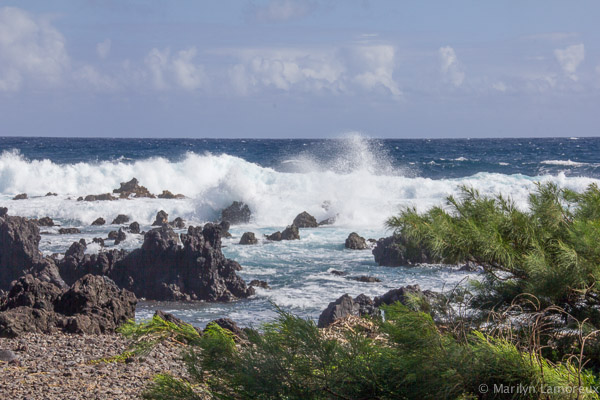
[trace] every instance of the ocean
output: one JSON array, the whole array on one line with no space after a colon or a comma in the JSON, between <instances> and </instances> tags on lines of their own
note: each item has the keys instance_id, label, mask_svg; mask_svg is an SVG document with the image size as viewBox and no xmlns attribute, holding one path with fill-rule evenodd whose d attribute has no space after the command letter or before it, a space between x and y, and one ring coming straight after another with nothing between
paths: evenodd
<instances>
[{"instance_id":1,"label":"ocean","mask_svg":"<svg viewBox=\"0 0 600 400\"><path fill-rule=\"evenodd\" d=\"M58 227L44 228L40 248L46 254L64 252L74 240L105 237L115 226L90 226L91 222L101 216L109 222L118 214L126 214L147 231L159 210L166 210L170 220L180 216L191 226L217 220L221 210L236 200L246 202L254 213L250 224L231 227L232 238L223 239L223 253L243 265L240 275L247 281L258 279L267 281L271 289L257 289L257 294L251 298L231 303L164 303L141 301L135 317L145 319L161 308L199 327L219 317L230 317L243 326L257 326L275 317L275 305L304 317L316 319L327 304L345 293L355 296L361 293L374 296L407 284L419 284L423 289L444 290L464 282L473 276L452 267L438 265L390 268L377 266L370 251L354 251L343 248L348 233L355 232L364 237L377 239L392 234L385 227L385 220L407 206L423 211L435 205L443 205L446 197L457 193L463 184L490 195L500 193L511 196L519 207L526 208L528 194L538 182L554 182L562 187L583 191L590 183L600 183L600 138L384 140L353 134L342 138L329 140L303 139L276 140L256 139L168 139L0 138L0 206L8 207L9 214L37 218L48 216L64 227L78 227L82 234L58 235ZM186 199L140 199L88 202L75 200L80 196L110 192L133 177L155 194L165 190L186 195ZM299 241L267 242L262 236L285 228L301 211L307 211L319 220L335 217L335 224L312 229L301 229ZM330 274L331 270L347 271L349 276L369 275L381 279L381 283L363 283ZM254 246L237 245L245 231L254 231L261 240ZM132 249L140 246L143 239L140 235L129 235L118 247ZM18 193L28 193L27 200L11 200ZM88 252L100 252L98 245L88 245ZM57 196L44 196L53 191Z\"/></svg>"}]
</instances>

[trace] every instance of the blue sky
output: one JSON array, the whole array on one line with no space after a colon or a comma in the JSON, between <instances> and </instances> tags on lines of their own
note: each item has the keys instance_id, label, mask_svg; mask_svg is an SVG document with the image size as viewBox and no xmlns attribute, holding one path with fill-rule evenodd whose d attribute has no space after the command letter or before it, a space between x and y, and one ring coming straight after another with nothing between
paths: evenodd
<instances>
[{"instance_id":1,"label":"blue sky","mask_svg":"<svg viewBox=\"0 0 600 400\"><path fill-rule=\"evenodd\" d=\"M353 130L369 136L398 138L598 136L600 124L600 1L492 1L247 0L193 1L58 0L52 1L0 1L0 136L193 137L337 137Z\"/></svg>"}]
</instances>

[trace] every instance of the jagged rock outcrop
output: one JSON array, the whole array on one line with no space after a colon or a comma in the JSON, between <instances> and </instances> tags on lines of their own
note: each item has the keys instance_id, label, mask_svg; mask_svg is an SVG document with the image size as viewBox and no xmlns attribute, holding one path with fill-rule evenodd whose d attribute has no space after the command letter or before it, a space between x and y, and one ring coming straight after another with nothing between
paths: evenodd
<instances>
[{"instance_id":1,"label":"jagged rock outcrop","mask_svg":"<svg viewBox=\"0 0 600 400\"><path fill-rule=\"evenodd\" d=\"M178 217L172 221L168 224L174 228L178 229L182 229L185 228L185 222L182 218Z\"/></svg>"},{"instance_id":2,"label":"jagged rock outcrop","mask_svg":"<svg viewBox=\"0 0 600 400\"><path fill-rule=\"evenodd\" d=\"M28 197L27 193L20 193L22 194L18 194L12 198L14 199L12 200L21 200L28 199Z\"/></svg>"},{"instance_id":3,"label":"jagged rock outcrop","mask_svg":"<svg viewBox=\"0 0 600 400\"><path fill-rule=\"evenodd\" d=\"M92 195L88 195L83 198L83 201L108 201L117 200L117 198L113 196L109 193L105 193L105 194Z\"/></svg>"},{"instance_id":4,"label":"jagged rock outcrop","mask_svg":"<svg viewBox=\"0 0 600 400\"><path fill-rule=\"evenodd\" d=\"M60 228L58 232L60 233L58 234L76 234L81 233L80 229L76 228Z\"/></svg>"},{"instance_id":5,"label":"jagged rock outcrop","mask_svg":"<svg viewBox=\"0 0 600 400\"><path fill-rule=\"evenodd\" d=\"M366 242L365 238L360 236L356 233L352 231L348 237L345 242L345 248L356 250L364 250L369 249L369 247Z\"/></svg>"},{"instance_id":6,"label":"jagged rock outcrop","mask_svg":"<svg viewBox=\"0 0 600 400\"><path fill-rule=\"evenodd\" d=\"M181 234L181 241L183 248L178 247L179 238L168 225L164 225L146 233L142 247L133 251L116 263L109 274L119 285L132 291L139 297L160 300L186 300L229 301L247 297L255 292L235 273L242 268L237 262L226 258L221 251L221 231L218 225L209 223L202 227L189 226L187 234Z\"/></svg>"},{"instance_id":7,"label":"jagged rock outcrop","mask_svg":"<svg viewBox=\"0 0 600 400\"><path fill-rule=\"evenodd\" d=\"M254 279L249 284L249 286L255 287L259 287L265 289L270 289L270 287L266 281L265 281Z\"/></svg>"},{"instance_id":8,"label":"jagged rock outcrop","mask_svg":"<svg viewBox=\"0 0 600 400\"><path fill-rule=\"evenodd\" d=\"M38 247L41 238L38 226L33 222L25 218L16 216L9 216L5 214L0 220L0 289L7 289L12 281L22 275L24 271L30 268L43 259Z\"/></svg>"},{"instance_id":9,"label":"jagged rock outcrop","mask_svg":"<svg viewBox=\"0 0 600 400\"><path fill-rule=\"evenodd\" d=\"M152 224L152 226L158 226L167 225L168 223L168 215L164 210L160 210L157 214L155 220Z\"/></svg>"},{"instance_id":10,"label":"jagged rock outcrop","mask_svg":"<svg viewBox=\"0 0 600 400\"><path fill-rule=\"evenodd\" d=\"M1 300L0 309L0 336L7 337L17 337L26 332L49 333L60 331L75 333L96 334L114 332L118 326L135 316L135 308L137 301L133 293L118 288L115 283L106 277L87 275L76 282L68 289L62 290L51 283L43 282L31 275L25 275L15 282L8 294Z\"/></svg>"},{"instance_id":11,"label":"jagged rock outcrop","mask_svg":"<svg viewBox=\"0 0 600 400\"><path fill-rule=\"evenodd\" d=\"M121 214L120 214L116 217L115 217L111 223L111 224L115 224L119 225L127 223L130 219L127 215Z\"/></svg>"},{"instance_id":12,"label":"jagged rock outcrop","mask_svg":"<svg viewBox=\"0 0 600 400\"><path fill-rule=\"evenodd\" d=\"M162 193L157 196L158 198L165 199L181 199L186 197L182 194L174 194L168 190L163 190Z\"/></svg>"},{"instance_id":13,"label":"jagged rock outcrop","mask_svg":"<svg viewBox=\"0 0 600 400\"><path fill-rule=\"evenodd\" d=\"M101 226L105 224L106 222L104 218L100 217L99 217L90 224L93 226Z\"/></svg>"},{"instance_id":14,"label":"jagged rock outcrop","mask_svg":"<svg viewBox=\"0 0 600 400\"><path fill-rule=\"evenodd\" d=\"M138 222L134 221L129 225L129 229L130 233L137 234L141 233L140 232L140 226Z\"/></svg>"},{"instance_id":15,"label":"jagged rock outcrop","mask_svg":"<svg viewBox=\"0 0 600 400\"><path fill-rule=\"evenodd\" d=\"M375 316L379 316L380 314L379 310L375 307L372 300L366 295L362 294L353 299L349 294L345 294L328 305L328 306L321 314L318 321L318 327L323 328L328 326L336 320L348 316L362 316L366 315Z\"/></svg>"},{"instance_id":16,"label":"jagged rock outcrop","mask_svg":"<svg viewBox=\"0 0 600 400\"><path fill-rule=\"evenodd\" d=\"M117 245L126 240L126 234L121 227L120 229L119 227L114 243L114 245Z\"/></svg>"},{"instance_id":17,"label":"jagged rock outcrop","mask_svg":"<svg viewBox=\"0 0 600 400\"><path fill-rule=\"evenodd\" d=\"M50 227L51 227L55 225L53 220L52 219L52 218L46 216L39 219L33 221L39 226Z\"/></svg>"},{"instance_id":18,"label":"jagged rock outcrop","mask_svg":"<svg viewBox=\"0 0 600 400\"><path fill-rule=\"evenodd\" d=\"M138 181L134 176L130 181L126 182L121 182L119 188L113 190L113 193L118 193L120 198L127 198L132 195L135 197L140 198L142 197L153 198L157 197L150 193L146 187L139 185Z\"/></svg>"},{"instance_id":19,"label":"jagged rock outcrop","mask_svg":"<svg viewBox=\"0 0 600 400\"><path fill-rule=\"evenodd\" d=\"M411 265L423 263L438 263L442 260L434 256L424 249L415 245L404 238L397 235L379 239L372 251L376 262L382 266L390 266L390 267Z\"/></svg>"},{"instance_id":20,"label":"jagged rock outcrop","mask_svg":"<svg viewBox=\"0 0 600 400\"><path fill-rule=\"evenodd\" d=\"M354 280L359 282L368 283L375 283L380 282L382 281L378 278L371 276L359 276L357 277L350 277L347 279Z\"/></svg>"},{"instance_id":21,"label":"jagged rock outcrop","mask_svg":"<svg viewBox=\"0 0 600 400\"><path fill-rule=\"evenodd\" d=\"M240 240L239 244L244 245L248 245L257 244L258 240L253 232L245 232L242 236Z\"/></svg>"},{"instance_id":22,"label":"jagged rock outcrop","mask_svg":"<svg viewBox=\"0 0 600 400\"><path fill-rule=\"evenodd\" d=\"M300 239L298 227L294 225L286 227L283 232L278 231L270 235L266 235L267 239L272 241L291 240L298 240Z\"/></svg>"},{"instance_id":23,"label":"jagged rock outcrop","mask_svg":"<svg viewBox=\"0 0 600 400\"><path fill-rule=\"evenodd\" d=\"M227 221L232 224L246 224L250 222L251 215L251 211L249 207L244 202L234 201L231 205L226 208L222 210L221 215L222 220Z\"/></svg>"},{"instance_id":24,"label":"jagged rock outcrop","mask_svg":"<svg viewBox=\"0 0 600 400\"><path fill-rule=\"evenodd\" d=\"M293 221L292 225L294 225L300 228L311 228L318 227L318 224L315 218L311 215L305 211L303 211L303 212L297 215Z\"/></svg>"}]
</instances>

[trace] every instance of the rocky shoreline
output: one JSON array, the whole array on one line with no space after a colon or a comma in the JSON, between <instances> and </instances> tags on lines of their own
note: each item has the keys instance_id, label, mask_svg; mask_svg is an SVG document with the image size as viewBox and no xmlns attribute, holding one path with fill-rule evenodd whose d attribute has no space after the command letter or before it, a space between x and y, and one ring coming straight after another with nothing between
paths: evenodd
<instances>
[{"instance_id":1,"label":"rocky shoreline","mask_svg":"<svg viewBox=\"0 0 600 400\"><path fill-rule=\"evenodd\" d=\"M139 398L146 387L157 373L168 373L178 377L186 377L186 370L180 359L182 346L171 342L160 343L145 357L136 359L132 362L106 362L112 357L117 356L126 350L127 342L123 337L117 334L101 335L83 335L56 333L51 335L28 333L17 339L0 338L0 349L9 350L16 356L16 362L0 362L0 398L15 400L68 400L83 400L126 399Z\"/></svg>"}]
</instances>

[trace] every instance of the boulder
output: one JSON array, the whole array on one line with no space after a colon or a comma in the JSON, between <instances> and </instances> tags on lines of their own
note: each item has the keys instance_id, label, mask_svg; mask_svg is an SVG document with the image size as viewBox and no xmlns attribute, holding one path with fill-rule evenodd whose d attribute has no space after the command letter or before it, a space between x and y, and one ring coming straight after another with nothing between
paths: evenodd
<instances>
[{"instance_id":1,"label":"boulder","mask_svg":"<svg viewBox=\"0 0 600 400\"><path fill-rule=\"evenodd\" d=\"M298 240L300 239L298 227L295 225L291 225L286 228L281 234L281 240Z\"/></svg>"},{"instance_id":2,"label":"boulder","mask_svg":"<svg viewBox=\"0 0 600 400\"><path fill-rule=\"evenodd\" d=\"M109 193L105 193L105 194L92 195L88 195L83 198L84 201L108 201L117 200L117 198L113 196Z\"/></svg>"},{"instance_id":3,"label":"boulder","mask_svg":"<svg viewBox=\"0 0 600 400\"><path fill-rule=\"evenodd\" d=\"M240 340L246 340L247 336L243 330L239 328L237 324L232 319L228 318L220 318L211 322L219 326L224 329L229 331L234 334L236 341Z\"/></svg>"},{"instance_id":4,"label":"boulder","mask_svg":"<svg viewBox=\"0 0 600 400\"><path fill-rule=\"evenodd\" d=\"M319 328L324 328L328 326L336 320L342 318L349 316L365 316L378 317L380 316L380 312L369 297L363 294L360 295L353 299L349 294L345 294L329 304L327 308L322 312L317 323Z\"/></svg>"},{"instance_id":5,"label":"boulder","mask_svg":"<svg viewBox=\"0 0 600 400\"><path fill-rule=\"evenodd\" d=\"M352 232L348 237L345 242L345 248L356 250L364 250L369 249L369 247L366 242L365 238L362 237L357 234L358 233Z\"/></svg>"},{"instance_id":6,"label":"boulder","mask_svg":"<svg viewBox=\"0 0 600 400\"><path fill-rule=\"evenodd\" d=\"M114 245L117 245L124 241L126 239L126 235L122 228L121 227L117 233L114 243Z\"/></svg>"},{"instance_id":7,"label":"boulder","mask_svg":"<svg viewBox=\"0 0 600 400\"><path fill-rule=\"evenodd\" d=\"M19 200L28 199L28 195L25 193L20 193L22 194L18 194L12 198L14 199L12 200Z\"/></svg>"},{"instance_id":8,"label":"boulder","mask_svg":"<svg viewBox=\"0 0 600 400\"><path fill-rule=\"evenodd\" d=\"M249 286L255 287L259 287L265 289L270 289L270 287L266 281L259 280L255 279L256 280L252 280L249 284Z\"/></svg>"},{"instance_id":9,"label":"boulder","mask_svg":"<svg viewBox=\"0 0 600 400\"><path fill-rule=\"evenodd\" d=\"M80 229L76 228L60 228L59 230L59 234L76 234L81 233Z\"/></svg>"},{"instance_id":10,"label":"boulder","mask_svg":"<svg viewBox=\"0 0 600 400\"><path fill-rule=\"evenodd\" d=\"M139 223L134 221L129 225L129 229L130 233L137 234L141 233L140 232L140 227Z\"/></svg>"},{"instance_id":11,"label":"boulder","mask_svg":"<svg viewBox=\"0 0 600 400\"><path fill-rule=\"evenodd\" d=\"M231 205L226 208L222 210L221 214L222 220L230 222L232 224L246 224L250 222L251 215L251 211L248 206L242 202L234 201Z\"/></svg>"},{"instance_id":12,"label":"boulder","mask_svg":"<svg viewBox=\"0 0 600 400\"><path fill-rule=\"evenodd\" d=\"M257 244L258 240L253 232L245 232L242 236L240 240L239 244L244 245L248 245Z\"/></svg>"},{"instance_id":13,"label":"boulder","mask_svg":"<svg viewBox=\"0 0 600 400\"><path fill-rule=\"evenodd\" d=\"M56 196L58 196L57 193L51 192L47 192L49 193L46 193L45 197Z\"/></svg>"},{"instance_id":14,"label":"boulder","mask_svg":"<svg viewBox=\"0 0 600 400\"><path fill-rule=\"evenodd\" d=\"M327 308L322 312L317 323L319 328L324 328L328 326L336 320L350 315L355 316L359 316L360 305L353 301L352 297L347 294L345 294L329 304Z\"/></svg>"},{"instance_id":15,"label":"boulder","mask_svg":"<svg viewBox=\"0 0 600 400\"><path fill-rule=\"evenodd\" d=\"M96 243L100 245L101 247L105 247L104 239L102 238L96 237L92 239L92 243Z\"/></svg>"},{"instance_id":16,"label":"boulder","mask_svg":"<svg viewBox=\"0 0 600 400\"><path fill-rule=\"evenodd\" d=\"M107 238L110 240L116 240L118 236L118 232L116 231L109 231Z\"/></svg>"},{"instance_id":17,"label":"boulder","mask_svg":"<svg viewBox=\"0 0 600 400\"><path fill-rule=\"evenodd\" d=\"M34 222L22 217L4 215L0 220L0 289L6 289L10 287L11 282L19 277L27 270L43 259L38 247L41 238L38 227Z\"/></svg>"},{"instance_id":18,"label":"boulder","mask_svg":"<svg viewBox=\"0 0 600 400\"><path fill-rule=\"evenodd\" d=\"M400 236L395 235L388 237L379 239L372 251L376 262L382 266L404 266L425 263L437 263L441 261L439 258L433 256L429 252Z\"/></svg>"},{"instance_id":19,"label":"boulder","mask_svg":"<svg viewBox=\"0 0 600 400\"><path fill-rule=\"evenodd\" d=\"M152 226L160 226L168 224L168 215L164 210L160 210L157 214L155 220L152 224Z\"/></svg>"},{"instance_id":20,"label":"boulder","mask_svg":"<svg viewBox=\"0 0 600 400\"><path fill-rule=\"evenodd\" d=\"M120 198L127 198L132 195L138 198L143 197L152 198L156 197L144 186L140 186L138 181L134 176L130 181L126 182L121 182L119 188L113 190L113 193L118 193Z\"/></svg>"},{"instance_id":21,"label":"boulder","mask_svg":"<svg viewBox=\"0 0 600 400\"><path fill-rule=\"evenodd\" d=\"M437 309L443 308L446 300L445 296L441 293L428 290L422 291L417 283L414 285L408 285L397 289L393 289L380 296L374 298L374 304L377 308L382 305L390 305L396 302L399 302L416 310L431 313L434 318L436 318Z\"/></svg>"},{"instance_id":22,"label":"boulder","mask_svg":"<svg viewBox=\"0 0 600 400\"><path fill-rule=\"evenodd\" d=\"M282 235L280 231L278 231L270 235L265 235L265 236L268 240L275 241L281 241L282 239Z\"/></svg>"},{"instance_id":23,"label":"boulder","mask_svg":"<svg viewBox=\"0 0 600 400\"><path fill-rule=\"evenodd\" d=\"M318 226L329 225L331 225L335 223L336 219L336 217L330 217L328 218L323 220L318 223Z\"/></svg>"},{"instance_id":24,"label":"boulder","mask_svg":"<svg viewBox=\"0 0 600 400\"><path fill-rule=\"evenodd\" d=\"M348 274L348 273L344 271L334 270L333 270L329 272L332 273L330 274L337 276L344 276Z\"/></svg>"},{"instance_id":25,"label":"boulder","mask_svg":"<svg viewBox=\"0 0 600 400\"><path fill-rule=\"evenodd\" d=\"M168 224L171 226L177 229L181 229L185 228L185 223L183 219L179 217L178 217Z\"/></svg>"},{"instance_id":26,"label":"boulder","mask_svg":"<svg viewBox=\"0 0 600 400\"><path fill-rule=\"evenodd\" d=\"M49 217L45 216L47 217L43 217L35 221L35 223L39 226L41 226L50 227L55 225L53 220Z\"/></svg>"},{"instance_id":27,"label":"boulder","mask_svg":"<svg viewBox=\"0 0 600 400\"><path fill-rule=\"evenodd\" d=\"M182 194L174 194L168 190L163 190L162 193L157 196L158 198L165 199L181 199L186 197Z\"/></svg>"},{"instance_id":28,"label":"boulder","mask_svg":"<svg viewBox=\"0 0 600 400\"><path fill-rule=\"evenodd\" d=\"M94 226L100 226L105 224L107 222L101 217L100 217L93 221L91 225Z\"/></svg>"},{"instance_id":29,"label":"boulder","mask_svg":"<svg viewBox=\"0 0 600 400\"><path fill-rule=\"evenodd\" d=\"M357 277L349 277L348 279L354 280L359 282L370 283L374 283L381 282L381 280L375 277L369 276L359 276Z\"/></svg>"},{"instance_id":30,"label":"boulder","mask_svg":"<svg viewBox=\"0 0 600 400\"><path fill-rule=\"evenodd\" d=\"M318 224L315 218L311 215L305 211L297 215L292 224L300 228L311 228L318 227Z\"/></svg>"},{"instance_id":31,"label":"boulder","mask_svg":"<svg viewBox=\"0 0 600 400\"><path fill-rule=\"evenodd\" d=\"M115 224L119 225L127 223L130 219L127 215L121 214L120 214L116 217L115 217L111 223L112 224L114 225Z\"/></svg>"},{"instance_id":32,"label":"boulder","mask_svg":"<svg viewBox=\"0 0 600 400\"><path fill-rule=\"evenodd\" d=\"M51 283L42 281L36 278L32 274L27 274L16 280L7 295L5 301L0 306L0 312L19 307L25 307L53 311L55 303L62 293L62 289Z\"/></svg>"}]
</instances>

